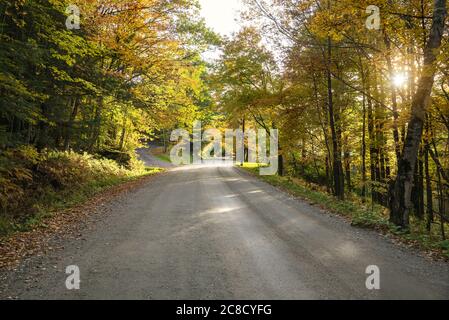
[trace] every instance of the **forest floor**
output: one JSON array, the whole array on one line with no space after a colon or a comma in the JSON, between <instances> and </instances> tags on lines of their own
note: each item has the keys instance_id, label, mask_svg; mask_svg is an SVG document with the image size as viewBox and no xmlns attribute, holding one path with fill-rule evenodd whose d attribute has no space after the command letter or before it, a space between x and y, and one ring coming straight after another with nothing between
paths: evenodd
<instances>
[{"instance_id":1,"label":"forest floor","mask_svg":"<svg viewBox=\"0 0 449 320\"><path fill-rule=\"evenodd\" d=\"M19 299L365 299L449 299L449 264L439 261L433 261L416 250L397 245L389 237L372 230L351 227L345 219L306 201L297 198L237 168L214 166L185 166L170 169L166 173L154 176L124 193L86 209L85 227L80 227L73 236L59 235L47 241L53 249L25 259L12 270L0 272L0 298ZM66 268L71 264L80 268L81 289L71 291L66 289ZM368 290L366 286L366 268L374 264L380 268L380 290Z\"/></svg>"}]
</instances>

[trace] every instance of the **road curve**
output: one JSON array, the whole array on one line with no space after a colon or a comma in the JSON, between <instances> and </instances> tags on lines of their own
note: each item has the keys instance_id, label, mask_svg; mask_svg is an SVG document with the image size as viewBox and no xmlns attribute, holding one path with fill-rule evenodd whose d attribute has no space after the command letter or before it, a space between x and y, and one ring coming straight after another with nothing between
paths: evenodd
<instances>
[{"instance_id":1,"label":"road curve","mask_svg":"<svg viewBox=\"0 0 449 320\"><path fill-rule=\"evenodd\" d=\"M54 254L32 260L14 272L9 272L4 278L5 287L1 297L15 297L23 299L430 299L449 299L449 268L447 264L431 262L406 249L397 246L375 232L351 227L348 223L302 201L297 200L233 167L191 166L176 168L151 180L148 184L123 198L113 201L104 208L108 213L83 235L83 240L63 242L64 249ZM69 265L78 265L81 273L81 289L76 291L68 291L65 286L65 268ZM367 291L365 269L371 264L380 267L381 290Z\"/></svg>"},{"instance_id":2,"label":"road curve","mask_svg":"<svg viewBox=\"0 0 449 320\"><path fill-rule=\"evenodd\" d=\"M152 154L151 153L152 148L148 148L140 148L136 150L136 153L139 159L144 162L145 165L149 167L169 168L173 168L175 166L171 164L171 163L163 161L159 159Z\"/></svg>"}]
</instances>

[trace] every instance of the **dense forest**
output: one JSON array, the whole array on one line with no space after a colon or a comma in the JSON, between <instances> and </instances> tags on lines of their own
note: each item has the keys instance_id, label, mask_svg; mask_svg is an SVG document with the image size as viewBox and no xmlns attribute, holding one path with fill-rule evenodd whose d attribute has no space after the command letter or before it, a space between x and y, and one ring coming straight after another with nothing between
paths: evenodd
<instances>
[{"instance_id":1,"label":"dense forest","mask_svg":"<svg viewBox=\"0 0 449 320\"><path fill-rule=\"evenodd\" d=\"M138 139L164 127L175 127L177 123L189 122L189 118L195 117L199 107L207 105L207 93L203 88L204 65L198 54L211 42L217 41L215 35L208 31L201 20L191 18L197 9L192 1L161 1L157 0L139 1L118 1L113 6L104 1L78 1L77 5L81 14L79 28L67 28L66 23L72 24L68 1L24 1L1 1L0 11L2 19L1 44L1 149L22 144L34 144L38 149L49 148L83 151L94 153L110 149L117 150L133 150L137 145Z\"/></svg>"},{"instance_id":2,"label":"dense forest","mask_svg":"<svg viewBox=\"0 0 449 320\"><path fill-rule=\"evenodd\" d=\"M224 42L222 57L217 66L215 76L220 80L216 92L220 106L234 123L280 129L280 175L299 177L327 188L328 192L341 200L354 198L390 209L390 222L406 230L412 222L429 230L436 228L445 237L444 223L449 221L448 181L449 84L448 69L449 47L446 15L447 1L328 1L277 1L247 0L248 11L243 15L247 26L233 38Z\"/></svg>"},{"instance_id":3,"label":"dense forest","mask_svg":"<svg viewBox=\"0 0 449 320\"><path fill-rule=\"evenodd\" d=\"M242 14L243 29L231 37L220 37L206 27L198 12L199 4L193 0L104 1L100 0L0 0L0 147L2 160L0 202L4 211L9 210L13 189L29 183L30 174L37 170L33 161L22 170L17 170L20 157L34 157L50 151L84 153L117 160L126 166L141 143L155 139L167 142L168 133L175 128L190 128L195 120L202 120L206 127L278 129L280 134L279 175L299 178L323 189L337 198L389 209L389 221L402 228L418 226L445 238L445 223L449 221L449 48L445 0L368 0L245 0L247 11ZM221 55L212 61L206 61L201 54L212 47L218 47ZM67 9L73 1L79 9L80 21L70 20L76 12Z\"/></svg>"}]
</instances>

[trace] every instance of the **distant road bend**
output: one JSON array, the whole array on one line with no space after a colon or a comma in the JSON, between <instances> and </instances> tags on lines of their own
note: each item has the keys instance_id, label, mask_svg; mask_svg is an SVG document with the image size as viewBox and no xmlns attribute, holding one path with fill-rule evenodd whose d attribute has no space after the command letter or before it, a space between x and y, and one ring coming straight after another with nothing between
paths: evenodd
<instances>
[{"instance_id":1,"label":"distant road bend","mask_svg":"<svg viewBox=\"0 0 449 320\"><path fill-rule=\"evenodd\" d=\"M167 173L156 177L143 187L107 205L108 213L83 235L84 241L64 241L64 249L40 259L34 258L14 272L6 273L2 297L50 299L301 299L449 299L449 267L446 263L431 262L407 249L399 247L375 232L351 227L348 223L300 200L294 199L273 187L232 167L208 166L187 166L172 169ZM81 290L68 291L65 286L65 268L69 265L76 265L80 267ZM368 276L365 272L368 265L375 265L380 268L381 290L367 290L365 283Z\"/></svg>"}]
</instances>

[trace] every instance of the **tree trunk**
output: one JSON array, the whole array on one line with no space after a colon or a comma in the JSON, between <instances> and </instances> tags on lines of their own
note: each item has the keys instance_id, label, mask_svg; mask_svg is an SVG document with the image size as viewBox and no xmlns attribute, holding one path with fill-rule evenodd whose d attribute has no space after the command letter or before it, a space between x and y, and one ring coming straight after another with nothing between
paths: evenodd
<instances>
[{"instance_id":1,"label":"tree trunk","mask_svg":"<svg viewBox=\"0 0 449 320\"><path fill-rule=\"evenodd\" d=\"M367 149L366 142L366 98L364 94L363 96L363 126L362 131L363 129L362 138L362 195L363 201L365 201L366 193L367 195L366 188L367 177L366 170L366 153Z\"/></svg>"},{"instance_id":2,"label":"tree trunk","mask_svg":"<svg viewBox=\"0 0 449 320\"><path fill-rule=\"evenodd\" d=\"M432 184L429 167L429 150L430 146L428 140L425 147L425 166L426 186L427 218L427 222L426 226L428 231L429 231L430 233L432 224L434 221L433 203Z\"/></svg>"},{"instance_id":3,"label":"tree trunk","mask_svg":"<svg viewBox=\"0 0 449 320\"><path fill-rule=\"evenodd\" d=\"M244 140L244 156L243 158L244 162L248 162L249 157L249 153L247 144L246 144ZM245 138L246 122L246 118L244 117L242 121L242 130ZM243 166L243 163L242 164Z\"/></svg>"},{"instance_id":4,"label":"tree trunk","mask_svg":"<svg viewBox=\"0 0 449 320\"><path fill-rule=\"evenodd\" d=\"M332 47L331 49L332 42L330 37L328 37L327 50L328 50L327 73L328 100L329 122L331 131L332 139L333 166L334 190L334 195L343 201L344 197L344 183L342 171L342 166L340 149L339 147L337 133L335 122L336 120L336 116L334 110L333 96L331 68L332 54Z\"/></svg>"},{"instance_id":5,"label":"tree trunk","mask_svg":"<svg viewBox=\"0 0 449 320\"><path fill-rule=\"evenodd\" d=\"M439 203L440 223L441 234L444 241L446 237L445 235L444 222L443 214L444 216L445 210L445 203L444 198L443 185L441 179L441 173L439 170L437 174L438 178L438 183Z\"/></svg>"},{"instance_id":6,"label":"tree trunk","mask_svg":"<svg viewBox=\"0 0 449 320\"><path fill-rule=\"evenodd\" d=\"M327 191L330 193L334 193L332 178L330 174L332 168L330 163L330 159L332 158L331 150L329 140L329 136L328 111L325 104L320 105L320 100L318 95L318 91L317 82L315 75L313 75L314 96L316 103L317 112L323 133L326 149L326 175ZM321 115L324 114L324 116Z\"/></svg>"},{"instance_id":7,"label":"tree trunk","mask_svg":"<svg viewBox=\"0 0 449 320\"><path fill-rule=\"evenodd\" d=\"M284 158L282 154L279 154L278 157L278 175L282 177L283 175L284 177Z\"/></svg>"},{"instance_id":8,"label":"tree trunk","mask_svg":"<svg viewBox=\"0 0 449 320\"><path fill-rule=\"evenodd\" d=\"M407 133L402 154L398 166L398 173L395 181L390 191L390 221L395 224L404 228L408 228L411 205L410 199L413 181L413 175L422 138L426 112L430 101L430 97L434 82L436 69L435 65L436 57L436 50L440 48L444 30L446 14L446 0L435 0L434 5L434 9L433 22L428 42L424 51L424 61L423 70L418 85L417 91L413 98L412 107L411 118L407 129Z\"/></svg>"},{"instance_id":9,"label":"tree trunk","mask_svg":"<svg viewBox=\"0 0 449 320\"><path fill-rule=\"evenodd\" d=\"M362 148L361 152L362 162L362 189L361 193L362 197L362 201L365 202L367 193L367 170L366 161L367 149L366 138L367 120L366 122L367 114L367 98L365 93L367 88L366 87L366 78L362 60L359 57L360 61L360 70L362 86L364 92L362 95L362 118L363 116L362 123Z\"/></svg>"},{"instance_id":10,"label":"tree trunk","mask_svg":"<svg viewBox=\"0 0 449 320\"><path fill-rule=\"evenodd\" d=\"M70 146L70 142L72 134L73 128L73 124L75 120L78 113L79 105L79 99L80 98L76 97L73 100L72 113L71 111L70 117L67 123L65 136L64 141L64 150L67 152Z\"/></svg>"},{"instance_id":11,"label":"tree trunk","mask_svg":"<svg viewBox=\"0 0 449 320\"><path fill-rule=\"evenodd\" d=\"M349 192L353 191L352 190L351 175L351 162L350 153L347 151L345 151L344 155L345 173L345 178L348 191Z\"/></svg>"},{"instance_id":12,"label":"tree trunk","mask_svg":"<svg viewBox=\"0 0 449 320\"><path fill-rule=\"evenodd\" d=\"M41 150L48 146L48 129L49 127L47 121L41 120L40 120L38 124L38 131L36 141L36 146L38 150ZM48 107L45 103L41 103L41 109L42 115L46 120L48 117L47 113L48 111Z\"/></svg>"},{"instance_id":13,"label":"tree trunk","mask_svg":"<svg viewBox=\"0 0 449 320\"><path fill-rule=\"evenodd\" d=\"M415 167L415 172L413 185L412 192L412 200L414 207L414 213L418 219L423 220L424 218L424 178L423 180L424 172L424 164L422 160L423 152L421 149L419 153L420 153L418 161Z\"/></svg>"},{"instance_id":14,"label":"tree trunk","mask_svg":"<svg viewBox=\"0 0 449 320\"><path fill-rule=\"evenodd\" d=\"M370 159L370 164L371 186L371 190L372 202L378 202L378 198L376 188L377 175L376 174L376 166L378 155L376 151L375 131L374 126L373 106L372 99L368 96L368 131L369 137ZM370 92L369 83L367 86L368 92Z\"/></svg>"},{"instance_id":15,"label":"tree trunk","mask_svg":"<svg viewBox=\"0 0 449 320\"><path fill-rule=\"evenodd\" d=\"M400 158L400 140L398 126L399 113L398 112L397 93L396 88L393 82L393 70L390 52L391 48L391 44L389 38L385 33L384 37L384 41L386 45L387 51L386 58L387 62L388 72L391 84L391 95L393 114L393 136L395 144L395 152L398 162Z\"/></svg>"},{"instance_id":16,"label":"tree trunk","mask_svg":"<svg viewBox=\"0 0 449 320\"><path fill-rule=\"evenodd\" d=\"M98 104L96 108L94 123L93 130L91 137L91 141L90 141L88 149L90 153L93 153L93 150L98 139L100 135L101 127L101 114L103 107L103 105L104 101L102 96L101 96L99 97L98 98Z\"/></svg>"}]
</instances>

